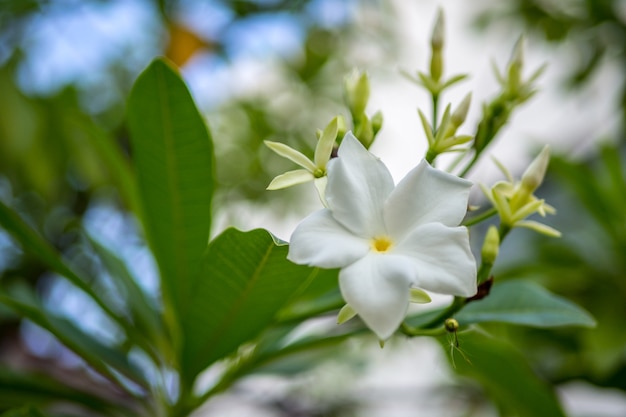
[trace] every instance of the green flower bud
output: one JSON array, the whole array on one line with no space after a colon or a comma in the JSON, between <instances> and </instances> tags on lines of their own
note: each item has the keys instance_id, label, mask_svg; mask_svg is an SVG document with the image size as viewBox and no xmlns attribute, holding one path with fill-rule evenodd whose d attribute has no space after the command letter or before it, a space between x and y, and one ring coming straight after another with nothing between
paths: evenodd
<instances>
[{"instance_id":1,"label":"green flower bud","mask_svg":"<svg viewBox=\"0 0 626 417\"><path fill-rule=\"evenodd\" d=\"M522 35L515 44L511 58L509 62L508 67L507 90L512 93L517 93L522 83L522 72L524 61L525 40Z\"/></svg>"},{"instance_id":2,"label":"green flower bud","mask_svg":"<svg viewBox=\"0 0 626 417\"><path fill-rule=\"evenodd\" d=\"M369 82L366 72L361 72L355 69L344 79L344 87L347 104L353 116L359 117L360 115L364 114L369 98L370 91Z\"/></svg>"},{"instance_id":3,"label":"green flower bud","mask_svg":"<svg viewBox=\"0 0 626 417\"><path fill-rule=\"evenodd\" d=\"M432 32L431 41L431 46L433 51L437 50L441 51L443 49L445 36L445 23L443 11L440 7L438 10L437 16L434 27Z\"/></svg>"},{"instance_id":4,"label":"green flower bud","mask_svg":"<svg viewBox=\"0 0 626 417\"><path fill-rule=\"evenodd\" d=\"M383 117L382 112L378 111L372 116L371 121L371 123L373 131L375 137L382 127L383 123Z\"/></svg>"},{"instance_id":5,"label":"green flower bud","mask_svg":"<svg viewBox=\"0 0 626 417\"><path fill-rule=\"evenodd\" d=\"M492 225L489 228L485 237L481 252L482 263L488 265L493 265L499 253L500 239L499 233L496 227Z\"/></svg>"},{"instance_id":6,"label":"green flower bud","mask_svg":"<svg viewBox=\"0 0 626 417\"><path fill-rule=\"evenodd\" d=\"M533 160L524 173L521 180L522 187L532 194L542 183L549 163L550 155L550 150L548 145L546 145L535 159Z\"/></svg>"},{"instance_id":7,"label":"green flower bud","mask_svg":"<svg viewBox=\"0 0 626 417\"><path fill-rule=\"evenodd\" d=\"M464 122L467 116L469 109L472 95L470 91L464 98L452 114L450 119L453 125L457 127L461 126Z\"/></svg>"},{"instance_id":8,"label":"green flower bud","mask_svg":"<svg viewBox=\"0 0 626 417\"><path fill-rule=\"evenodd\" d=\"M430 67L430 73L431 79L437 83L440 81L443 73L443 53L442 53L445 35L445 25L443 11L439 9L431 39L431 45L432 53Z\"/></svg>"},{"instance_id":9,"label":"green flower bud","mask_svg":"<svg viewBox=\"0 0 626 417\"><path fill-rule=\"evenodd\" d=\"M444 325L445 328L447 332L451 333L455 333L458 329L459 328L459 324L457 320L453 318L449 318L445 320Z\"/></svg>"}]
</instances>

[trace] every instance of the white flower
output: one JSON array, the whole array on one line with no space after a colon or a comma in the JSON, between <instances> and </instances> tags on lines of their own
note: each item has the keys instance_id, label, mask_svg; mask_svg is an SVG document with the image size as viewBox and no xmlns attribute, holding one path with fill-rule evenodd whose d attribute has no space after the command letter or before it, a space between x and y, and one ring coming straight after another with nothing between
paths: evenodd
<instances>
[{"instance_id":1,"label":"white flower","mask_svg":"<svg viewBox=\"0 0 626 417\"><path fill-rule=\"evenodd\" d=\"M345 301L382 340L389 338L404 320L409 303L411 285L438 293L466 296L474 295L476 291L476 265L470 249L468 232L465 227L458 227L466 212L471 182L433 168L424 160L415 168L394 188L393 179L384 164L364 148L352 134L348 133L341 144L337 158L329 162L326 195L328 207L312 214L300 223L291 237L288 259L296 263L325 268L340 268L339 285Z\"/></svg>"}]
</instances>

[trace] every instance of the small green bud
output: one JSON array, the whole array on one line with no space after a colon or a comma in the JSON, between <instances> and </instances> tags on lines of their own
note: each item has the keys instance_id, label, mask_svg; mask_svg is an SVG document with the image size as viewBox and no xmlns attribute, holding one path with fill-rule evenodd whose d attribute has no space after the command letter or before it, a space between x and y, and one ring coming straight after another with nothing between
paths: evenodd
<instances>
[{"instance_id":1,"label":"small green bud","mask_svg":"<svg viewBox=\"0 0 626 417\"><path fill-rule=\"evenodd\" d=\"M457 320L453 318L449 318L445 320L444 325L445 329L450 333L454 333L458 330L459 326L459 324Z\"/></svg>"},{"instance_id":2,"label":"small green bud","mask_svg":"<svg viewBox=\"0 0 626 417\"><path fill-rule=\"evenodd\" d=\"M347 104L353 116L359 116L364 114L369 98L370 90L369 81L366 73L354 69L350 74L345 77L344 86Z\"/></svg>"},{"instance_id":3,"label":"small green bud","mask_svg":"<svg viewBox=\"0 0 626 417\"><path fill-rule=\"evenodd\" d=\"M470 91L464 98L452 114L450 119L453 125L457 127L461 126L464 122L467 116L469 109L472 95Z\"/></svg>"},{"instance_id":4,"label":"small green bud","mask_svg":"<svg viewBox=\"0 0 626 417\"><path fill-rule=\"evenodd\" d=\"M383 123L383 117L382 112L378 111L372 116L371 121L371 123L373 131L375 137L382 127Z\"/></svg>"},{"instance_id":5,"label":"small green bud","mask_svg":"<svg viewBox=\"0 0 626 417\"><path fill-rule=\"evenodd\" d=\"M482 263L488 265L493 265L499 253L500 239L499 233L496 227L492 225L489 228L485 237L481 252Z\"/></svg>"},{"instance_id":6,"label":"small green bud","mask_svg":"<svg viewBox=\"0 0 626 417\"><path fill-rule=\"evenodd\" d=\"M445 32L445 25L443 11L439 9L433 30L431 40L431 45L432 53L430 65L430 76L433 81L438 84L443 74L443 54L442 52L444 44Z\"/></svg>"},{"instance_id":7,"label":"small green bud","mask_svg":"<svg viewBox=\"0 0 626 417\"><path fill-rule=\"evenodd\" d=\"M434 27L433 28L431 39L431 46L433 51L437 50L441 51L444 45L445 33L445 23L443 11L440 7L438 11Z\"/></svg>"},{"instance_id":8,"label":"small green bud","mask_svg":"<svg viewBox=\"0 0 626 417\"><path fill-rule=\"evenodd\" d=\"M339 142L344 137L348 130L347 125L345 119L342 115L338 115L340 116L337 116L337 136L336 140Z\"/></svg>"},{"instance_id":9,"label":"small green bud","mask_svg":"<svg viewBox=\"0 0 626 417\"><path fill-rule=\"evenodd\" d=\"M508 69L507 88L510 92L518 92L520 86L522 82L522 72L524 61L525 40L523 36L521 36L516 43L514 47L512 55L508 65Z\"/></svg>"},{"instance_id":10,"label":"small green bud","mask_svg":"<svg viewBox=\"0 0 626 417\"><path fill-rule=\"evenodd\" d=\"M548 145L546 145L535 159L533 160L524 173L521 180L522 187L529 193L533 193L542 183L549 163L550 155L550 150Z\"/></svg>"}]
</instances>

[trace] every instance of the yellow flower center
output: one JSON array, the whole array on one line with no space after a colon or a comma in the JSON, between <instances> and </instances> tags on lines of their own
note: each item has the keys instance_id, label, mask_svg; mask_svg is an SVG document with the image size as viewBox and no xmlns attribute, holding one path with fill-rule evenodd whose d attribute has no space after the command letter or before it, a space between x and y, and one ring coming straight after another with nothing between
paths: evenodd
<instances>
[{"instance_id":1,"label":"yellow flower center","mask_svg":"<svg viewBox=\"0 0 626 417\"><path fill-rule=\"evenodd\" d=\"M377 252L383 253L388 251L391 247L393 243L390 238L389 238L385 236L380 236L382 237L377 237L372 240L371 245L372 249L376 251Z\"/></svg>"}]
</instances>

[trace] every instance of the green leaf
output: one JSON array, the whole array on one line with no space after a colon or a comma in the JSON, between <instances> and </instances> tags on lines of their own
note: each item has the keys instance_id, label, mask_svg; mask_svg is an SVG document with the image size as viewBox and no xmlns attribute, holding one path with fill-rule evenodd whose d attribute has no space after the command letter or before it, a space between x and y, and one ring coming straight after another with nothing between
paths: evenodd
<instances>
[{"instance_id":1,"label":"green leaf","mask_svg":"<svg viewBox=\"0 0 626 417\"><path fill-rule=\"evenodd\" d=\"M30 253L44 263L47 267L65 277L73 284L95 301L98 306L124 330L128 338L145 349L146 345L145 340L137 335L124 318L114 312L104 300L86 283L86 279L79 277L63 260L58 252L36 231L32 228L15 212L5 205L0 200L0 225L16 239L22 246L24 250Z\"/></svg>"},{"instance_id":2,"label":"green leaf","mask_svg":"<svg viewBox=\"0 0 626 417\"><path fill-rule=\"evenodd\" d=\"M502 322L537 327L578 326L593 327L596 323L590 314L570 301L551 293L544 288L532 282L524 280L514 280L495 284L488 297L481 300L472 302L462 309L455 317L461 325L485 322Z\"/></svg>"},{"instance_id":3,"label":"green leaf","mask_svg":"<svg viewBox=\"0 0 626 417\"><path fill-rule=\"evenodd\" d=\"M125 298L125 303L128 309L133 323L136 330L142 332L145 337L154 343L160 344L163 334L163 328L160 318L158 307L147 296L140 287L131 273L128 269L126 263L115 254L98 242L91 236L87 236L88 240L112 279L117 288L118 292L117 297L121 296Z\"/></svg>"},{"instance_id":4,"label":"green leaf","mask_svg":"<svg viewBox=\"0 0 626 417\"><path fill-rule=\"evenodd\" d=\"M129 407L129 402L124 404L108 401L93 394L68 385L64 382L51 378L47 375L12 371L7 369L0 369L0 409L13 408L0 416L30 417L41 416L38 412L31 407L21 407L27 404L37 406L42 406L53 403L59 402L79 404L92 410L101 412L107 415L116 415L115 410L119 411Z\"/></svg>"},{"instance_id":5,"label":"green leaf","mask_svg":"<svg viewBox=\"0 0 626 417\"><path fill-rule=\"evenodd\" d=\"M501 415L515 415L521 417L565 417L563 411L551 386L537 376L530 367L525 357L512 347L506 343L477 332L465 332L458 335L459 348L450 347L451 341L447 338L443 338L443 346L448 351L455 370L461 375L472 378L481 384L491 399L495 401L501 410Z\"/></svg>"},{"instance_id":6,"label":"green leaf","mask_svg":"<svg viewBox=\"0 0 626 417\"><path fill-rule=\"evenodd\" d=\"M205 270L202 278L196 281L187 303L186 314L181 318L185 339L182 369L183 379L190 384L197 374L217 360L235 352L240 345L253 339L272 323L276 314L302 286L307 285L318 270L296 265L286 260L288 248L284 246L277 246L269 233L263 230L244 232L229 228L210 243L204 260Z\"/></svg>"},{"instance_id":7,"label":"green leaf","mask_svg":"<svg viewBox=\"0 0 626 417\"><path fill-rule=\"evenodd\" d=\"M0 415L0 417L44 417L44 415L38 410L32 407L28 406L27 407L23 407L16 409L11 409Z\"/></svg>"},{"instance_id":8,"label":"green leaf","mask_svg":"<svg viewBox=\"0 0 626 417\"><path fill-rule=\"evenodd\" d=\"M0 201L0 225L18 241L22 245L23 249L37 258L53 271L58 273L63 276L93 299L108 315L125 328L125 324L118 315L114 313L98 294L82 279L63 261L59 253L36 231L32 228L14 211Z\"/></svg>"},{"instance_id":9,"label":"green leaf","mask_svg":"<svg viewBox=\"0 0 626 417\"><path fill-rule=\"evenodd\" d=\"M138 78L131 92L128 103L128 119L134 164L136 171L143 211L144 229L159 266L168 324L175 326L176 318L185 316L185 310L194 292L194 286L201 272L201 260L208 243L211 221L211 204L214 186L213 144L202 116L198 111L185 84L175 69L163 59L156 59Z\"/></svg>"},{"instance_id":10,"label":"green leaf","mask_svg":"<svg viewBox=\"0 0 626 417\"><path fill-rule=\"evenodd\" d=\"M30 289L26 286L14 285L11 296L4 291L0 291L0 302L13 310L20 316L29 320L51 333L63 344L79 356L95 370L112 381L118 383L120 387L126 389L111 369L112 368L144 388L149 385L141 372L128 362L126 355L121 351L105 345L84 332L69 321L44 310Z\"/></svg>"}]
</instances>

